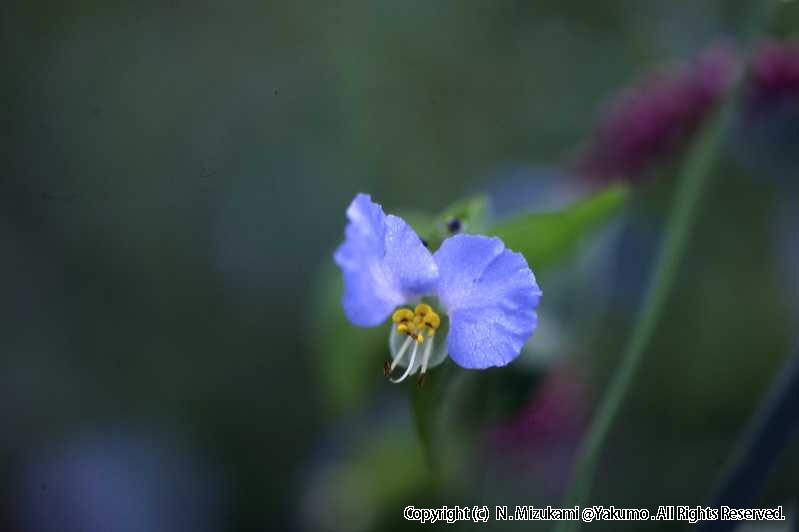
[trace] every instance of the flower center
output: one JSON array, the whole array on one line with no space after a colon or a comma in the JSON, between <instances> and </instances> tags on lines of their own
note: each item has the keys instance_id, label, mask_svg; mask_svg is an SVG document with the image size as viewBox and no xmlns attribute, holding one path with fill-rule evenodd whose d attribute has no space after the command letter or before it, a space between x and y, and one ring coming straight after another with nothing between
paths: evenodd
<instances>
[{"instance_id":1,"label":"flower center","mask_svg":"<svg viewBox=\"0 0 799 532\"><path fill-rule=\"evenodd\" d=\"M413 347L405 372L399 378L390 380L396 383L403 381L419 366L414 366L416 359L419 345L427 341L423 349L421 365L421 373L418 383L419 387L424 383L424 379L432 351L434 334L441 324L440 316L427 304L422 303L417 305L413 311L408 308L401 308L395 311L392 317L392 321L397 324L396 329L397 333L406 335L407 337L391 363L387 361L384 367L385 376L389 377L396 367L412 343Z\"/></svg>"},{"instance_id":2,"label":"flower center","mask_svg":"<svg viewBox=\"0 0 799 532\"><path fill-rule=\"evenodd\" d=\"M417 305L413 312L408 308L401 308L395 311L392 317L392 321L397 323L397 333L404 333L415 340L419 343L423 342L425 338L424 334L427 333L428 338L432 338L437 330L440 326L441 322L439 315L427 304L422 303Z\"/></svg>"}]
</instances>

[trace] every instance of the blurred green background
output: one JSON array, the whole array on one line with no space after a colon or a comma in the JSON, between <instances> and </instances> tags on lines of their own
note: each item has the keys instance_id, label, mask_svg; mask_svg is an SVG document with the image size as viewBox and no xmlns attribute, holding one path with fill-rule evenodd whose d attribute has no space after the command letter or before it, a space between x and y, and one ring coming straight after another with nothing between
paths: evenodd
<instances>
[{"instance_id":1,"label":"blurred green background","mask_svg":"<svg viewBox=\"0 0 799 532\"><path fill-rule=\"evenodd\" d=\"M0 9L3 61L0 196L0 434L0 528L7 530L384 530L415 526L401 519L405 505L556 504L569 470L570 452L627 340L671 194L670 167L634 192L624 213L556 271L542 275L542 324L534 339L547 357L525 354L513 372L524 402L554 389L554 437L505 435L499 451L491 443L448 453L448 482L430 480L410 417L406 390L382 380L383 353L357 366L332 347L337 337L382 338L388 333L336 326L320 335L318 314L332 270L332 251L343 236L344 210L356 192L369 192L389 212L438 211L467 194L483 190L548 210L584 192L558 168L590 135L604 101L645 73L689 58L716 41L739 38L763 2L706 0L375 2L170 2L155 3L53 2L6 3ZM783 242L785 213L795 204L795 165L774 179L765 168L737 163L732 146L712 182L675 293L613 435L594 501L624 507L704 503L721 466L787 350L796 326L796 289ZM765 489L763 504L787 503L799 474L799 450L794 443ZM772 28L776 35L790 35L799 19L796 3L784 3ZM489 373L501 397L510 387L499 370ZM484 424L463 438L491 441ZM454 417L477 406L453 401ZM539 387L564 373L568 384Z\"/></svg>"}]
</instances>

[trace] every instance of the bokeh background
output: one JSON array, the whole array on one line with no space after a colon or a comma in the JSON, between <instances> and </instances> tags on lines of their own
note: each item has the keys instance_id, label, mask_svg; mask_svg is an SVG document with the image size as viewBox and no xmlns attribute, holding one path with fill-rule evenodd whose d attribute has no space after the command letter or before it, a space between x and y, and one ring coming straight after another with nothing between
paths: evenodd
<instances>
[{"instance_id":1,"label":"bokeh background","mask_svg":"<svg viewBox=\"0 0 799 532\"><path fill-rule=\"evenodd\" d=\"M582 182L568 164L590 138L606 101L644 75L691 59L719 41L744 49L764 1L685 0L382 2L167 2L123 4L90 1L5 3L0 10L3 61L0 207L0 529L12 531L131 531L380 530L415 528L401 518L405 505L558 504L575 446L631 331L666 216L680 153L634 185L626 208L556 269L538 275L544 291L539 332L514 369L490 371L492 398L515 394L510 406L455 434L461 439L440 449L448 458L444 480L431 477L414 430L405 387L393 387L382 378L383 352L355 362L334 346L337 338L376 334L344 325L320 326L325 301L336 298L332 252L343 236L345 208L356 192L368 192L390 212L439 211L457 199L482 190L496 209L556 209L602 185ZM677 285L608 447L593 501L624 507L705 503L743 427L790 349L798 317L797 114L777 112L780 123L753 140L732 131L710 186ZM795 441L781 456L758 500L761 505L795 505L799 452ZM765 31L777 39L795 34L799 8L786 1ZM449 410L454 417L483 408L484 396L453 402ZM755 140L776 150L747 149Z\"/></svg>"}]
</instances>

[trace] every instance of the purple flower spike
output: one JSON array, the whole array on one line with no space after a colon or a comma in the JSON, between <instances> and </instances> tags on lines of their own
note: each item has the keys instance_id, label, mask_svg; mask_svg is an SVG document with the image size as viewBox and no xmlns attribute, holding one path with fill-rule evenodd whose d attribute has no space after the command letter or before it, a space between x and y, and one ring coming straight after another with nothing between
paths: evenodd
<instances>
[{"instance_id":1,"label":"purple flower spike","mask_svg":"<svg viewBox=\"0 0 799 532\"><path fill-rule=\"evenodd\" d=\"M594 138L576 162L578 172L593 179L602 180L622 179L633 180L641 177L660 158L672 151L687 139L716 105L735 77L737 61L731 49L726 46L716 46L705 51L695 63L662 73L624 91L614 99L598 125Z\"/></svg>"},{"instance_id":2,"label":"purple flower spike","mask_svg":"<svg viewBox=\"0 0 799 532\"><path fill-rule=\"evenodd\" d=\"M789 41L785 42L767 41L758 47L754 55L747 83L746 100L746 116L751 119L763 113L786 104L799 104L799 41Z\"/></svg>"},{"instance_id":3,"label":"purple flower spike","mask_svg":"<svg viewBox=\"0 0 799 532\"><path fill-rule=\"evenodd\" d=\"M799 138L799 40L787 41L768 40L756 47L745 79L742 106L736 131L733 157L754 175L761 175L795 187L795 180L791 179L799 162L799 153L796 149Z\"/></svg>"}]
</instances>

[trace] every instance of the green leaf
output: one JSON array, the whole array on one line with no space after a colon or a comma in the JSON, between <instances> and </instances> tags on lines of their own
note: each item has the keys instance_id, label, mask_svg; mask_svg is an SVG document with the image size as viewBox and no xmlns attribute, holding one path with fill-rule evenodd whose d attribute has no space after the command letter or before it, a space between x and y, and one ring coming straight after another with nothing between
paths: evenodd
<instances>
[{"instance_id":1,"label":"green leaf","mask_svg":"<svg viewBox=\"0 0 799 532\"><path fill-rule=\"evenodd\" d=\"M499 221L489 229L489 233L500 237L508 248L522 253L535 271L551 267L568 256L586 237L600 228L620 210L629 194L628 186L614 185L587 199L579 201L560 211L541 213L530 213L519 215L510 219Z\"/></svg>"},{"instance_id":2,"label":"green leaf","mask_svg":"<svg viewBox=\"0 0 799 532\"><path fill-rule=\"evenodd\" d=\"M385 380L382 373L383 363L388 354L388 326L368 328L356 327L346 319L341 304L343 282L340 270L330 260L330 264L325 265L320 272L313 292L315 296L311 306L310 347L314 352L316 369L326 405L334 414L356 408L372 387Z\"/></svg>"},{"instance_id":3,"label":"green leaf","mask_svg":"<svg viewBox=\"0 0 799 532\"><path fill-rule=\"evenodd\" d=\"M487 212L488 201L484 195L476 195L453 203L434 217L425 219L417 218L413 220L406 219L414 228L421 237L427 241L431 250L436 250L444 240L451 235L448 228L449 221L458 220L461 226L460 232L471 233L485 233L488 219Z\"/></svg>"},{"instance_id":4,"label":"green leaf","mask_svg":"<svg viewBox=\"0 0 799 532\"><path fill-rule=\"evenodd\" d=\"M432 471L437 472L441 462L435 451L436 447L435 443L438 438L434 432L440 424L437 415L444 404L445 395L456 377L458 370L451 361L448 359L438 367L431 371L423 386L413 386L411 390L411 404L415 426L428 466Z\"/></svg>"},{"instance_id":5,"label":"green leaf","mask_svg":"<svg viewBox=\"0 0 799 532\"><path fill-rule=\"evenodd\" d=\"M401 508L430 485L430 478L420 448L410 427L389 419L381 423L370 419L366 425L357 427L345 446L333 453L333 459L314 468L304 481L303 489L313 503L314 513L319 519L317 528L328 530L380 530L381 515L397 516L396 509Z\"/></svg>"},{"instance_id":6,"label":"green leaf","mask_svg":"<svg viewBox=\"0 0 799 532\"><path fill-rule=\"evenodd\" d=\"M439 225L445 229L448 222L454 219L460 220L462 226L462 231L470 233L479 233L484 230L487 220L487 208L488 202L486 197L482 195L476 195L456 202L448 207L438 215L437 219ZM445 236L449 235L445 231Z\"/></svg>"}]
</instances>

